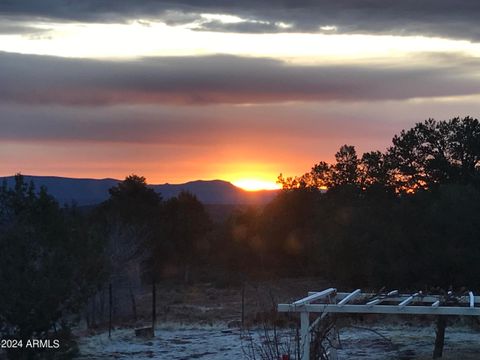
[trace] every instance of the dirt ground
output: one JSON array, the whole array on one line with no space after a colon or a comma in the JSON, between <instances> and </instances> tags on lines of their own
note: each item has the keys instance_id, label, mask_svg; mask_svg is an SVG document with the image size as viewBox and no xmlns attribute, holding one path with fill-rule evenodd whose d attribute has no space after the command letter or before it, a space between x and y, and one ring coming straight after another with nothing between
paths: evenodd
<instances>
[{"instance_id":1,"label":"dirt ground","mask_svg":"<svg viewBox=\"0 0 480 360\"><path fill-rule=\"evenodd\" d=\"M248 355L250 337L258 347L266 341L262 329L251 329L247 334L239 328L229 329L219 325L211 326L164 324L157 328L154 339L144 339L136 337L132 328L115 329L110 339L107 332L82 337L79 341L80 352L78 359L168 359L188 360L195 359L213 360L234 359L253 360ZM434 334L433 327L376 324L363 329L355 328L340 328L341 347L338 351L338 359L353 360L430 360L433 348ZM444 360L468 360L479 359L480 350L479 333L464 327L452 327L447 331Z\"/></svg>"},{"instance_id":2,"label":"dirt ground","mask_svg":"<svg viewBox=\"0 0 480 360\"><path fill-rule=\"evenodd\" d=\"M311 278L266 281L246 282L244 286L222 287L212 283L200 283L189 285L162 283L157 286L157 330L155 339L143 342L134 336L134 327L151 325L151 289L147 288L136 297L137 311L137 322L129 315L114 320L114 335L111 340L107 336L105 324L93 330L80 327L77 331L81 350L85 359L95 356L99 358L130 358L134 352L136 358L181 359L203 359L244 358L241 338L244 332L240 330L242 317L242 296L243 292L245 326L255 332L260 340L262 334L257 331L266 318L271 320L277 303L288 303L307 295L308 291L318 291L332 286L319 279ZM337 318L337 322L343 347L339 352L339 359L372 359L425 360L431 358L435 336L434 319L426 316L402 316L364 315ZM480 359L480 322L470 319L451 318L447 327L444 360L467 360ZM276 320L281 325L298 324L298 318L293 314Z\"/></svg>"}]
</instances>

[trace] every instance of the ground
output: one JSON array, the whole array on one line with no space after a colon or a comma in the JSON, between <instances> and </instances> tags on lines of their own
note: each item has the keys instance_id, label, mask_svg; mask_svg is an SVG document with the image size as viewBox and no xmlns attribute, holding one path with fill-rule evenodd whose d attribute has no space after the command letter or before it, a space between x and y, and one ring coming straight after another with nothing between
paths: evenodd
<instances>
[{"instance_id":1,"label":"ground","mask_svg":"<svg viewBox=\"0 0 480 360\"><path fill-rule=\"evenodd\" d=\"M278 302L290 302L303 296L310 290L320 290L329 286L318 279L285 279L265 282L248 282L245 286L245 325L251 332L241 331L242 286L228 287L219 287L209 283L189 285L160 284L157 291L158 312L156 335L154 339L135 338L134 327L150 324L149 312L152 300L148 291L138 297L139 317L136 322L123 318L117 321L110 340L105 325L91 331L81 327L76 330L80 351L79 359L163 359L249 359L248 352L252 345L259 346L265 341L264 333L261 327L265 318L272 319L271 311ZM342 348L338 351L339 359L373 359L423 360L431 358L435 336L432 318L424 317L385 317L377 315L339 319L338 324ZM444 359L461 360L477 359L480 352L480 329L475 322L452 318L446 333ZM295 318L281 318L279 324L286 326L295 324Z\"/></svg>"},{"instance_id":2,"label":"ground","mask_svg":"<svg viewBox=\"0 0 480 360\"><path fill-rule=\"evenodd\" d=\"M77 359L132 359L182 359L186 360L195 359L215 360L226 359L248 359L247 355L250 344L245 332L238 329L229 329L223 325L211 326L180 326L176 323L159 327L154 339L143 339L135 338L133 329L119 329L114 331L110 340L107 332L81 338L79 344L82 355ZM342 347L338 352L339 359L358 360L382 360L387 359L410 360L425 360L431 358L434 340L434 329L430 327L399 325L374 325L367 329L345 328L340 330L340 335ZM445 360L477 360L480 352L479 334L466 327L455 327L448 329L446 337ZM263 331L252 330L252 336L257 343L261 343Z\"/></svg>"}]
</instances>

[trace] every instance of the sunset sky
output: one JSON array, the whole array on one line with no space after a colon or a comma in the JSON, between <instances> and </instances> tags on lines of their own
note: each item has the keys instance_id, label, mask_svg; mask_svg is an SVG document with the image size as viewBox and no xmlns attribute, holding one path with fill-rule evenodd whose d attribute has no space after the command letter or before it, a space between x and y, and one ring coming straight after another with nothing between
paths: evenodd
<instances>
[{"instance_id":1,"label":"sunset sky","mask_svg":"<svg viewBox=\"0 0 480 360\"><path fill-rule=\"evenodd\" d=\"M122 178L132 173L145 176L150 183L178 183L199 179L221 179L231 181L265 181L257 187L272 187L279 173L299 176L320 160L332 161L334 154L342 144L354 144L358 151L385 150L394 134L430 117L440 120L458 116L478 116L480 108L480 1L426 0L422 1L356 0L237 1L185 0L178 1L130 0L0 0L0 176L16 173L97 178Z\"/></svg>"}]
</instances>

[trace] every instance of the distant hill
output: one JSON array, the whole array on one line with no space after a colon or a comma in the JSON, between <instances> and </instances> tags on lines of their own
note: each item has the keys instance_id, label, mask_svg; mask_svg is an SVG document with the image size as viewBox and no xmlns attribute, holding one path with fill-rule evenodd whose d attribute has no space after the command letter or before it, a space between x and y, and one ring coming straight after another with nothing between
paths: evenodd
<instances>
[{"instance_id":1,"label":"distant hill","mask_svg":"<svg viewBox=\"0 0 480 360\"><path fill-rule=\"evenodd\" d=\"M264 204L271 200L276 194L277 190L266 190L253 192L249 192L239 188L228 182L220 180L204 181L199 180L180 184L172 184L148 185L161 194L164 200L175 196L183 190L189 191L197 196L203 204L236 205ZM47 176L34 176L24 175L26 182L33 181L37 189L44 185L50 194L54 196L60 204L64 204L74 202L79 206L95 205L107 199L109 195L108 190L122 180L110 179L83 179L59 177ZM8 186L14 185L14 176L5 177Z\"/></svg>"}]
</instances>

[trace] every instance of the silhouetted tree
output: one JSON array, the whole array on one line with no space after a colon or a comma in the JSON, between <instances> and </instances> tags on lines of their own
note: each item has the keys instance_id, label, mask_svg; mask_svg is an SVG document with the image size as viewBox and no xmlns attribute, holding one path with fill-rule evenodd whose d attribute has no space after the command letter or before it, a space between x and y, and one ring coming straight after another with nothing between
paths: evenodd
<instances>
[{"instance_id":1,"label":"silhouetted tree","mask_svg":"<svg viewBox=\"0 0 480 360\"><path fill-rule=\"evenodd\" d=\"M379 151L371 151L373 152L364 153L361 159L360 164L361 169L360 172L361 179L360 181L363 188L366 189L373 187L389 187L390 183L388 166L386 156Z\"/></svg>"},{"instance_id":2,"label":"silhouetted tree","mask_svg":"<svg viewBox=\"0 0 480 360\"><path fill-rule=\"evenodd\" d=\"M184 281L189 283L190 279L190 270L198 254L201 243L205 241L205 237L211 226L211 221L202 203L190 192L182 191L178 196L170 199L165 203L164 218L163 217L165 235L172 247L177 263L183 267Z\"/></svg>"},{"instance_id":3,"label":"silhouetted tree","mask_svg":"<svg viewBox=\"0 0 480 360\"><path fill-rule=\"evenodd\" d=\"M109 190L110 198L101 205L97 211L108 240L108 252L110 273L109 286L114 292L118 286L127 286L129 290L131 305L135 317L137 312L137 306L133 289L141 285L142 280L152 285L152 294L159 279L167 254L160 227L162 206L162 197L152 189L148 187L145 178L137 175L130 175Z\"/></svg>"},{"instance_id":4,"label":"silhouetted tree","mask_svg":"<svg viewBox=\"0 0 480 360\"><path fill-rule=\"evenodd\" d=\"M277 182L281 185L284 190L302 189L319 190L331 189L348 186L355 188L361 186L360 161L353 146L343 145L335 155L336 163L332 165L322 161L314 165L310 171L298 177L285 177L280 173Z\"/></svg>"},{"instance_id":5,"label":"silhouetted tree","mask_svg":"<svg viewBox=\"0 0 480 360\"><path fill-rule=\"evenodd\" d=\"M0 292L1 296L0 317L0 331L4 330L4 335L11 336L24 341L32 337L46 339L61 327L65 328L68 323L68 316L79 312L84 303L103 279L103 242L74 208L62 209L43 187L37 192L32 184L26 185L21 175L16 175L14 188L10 189L4 184L0 191ZM12 352L12 356L27 356L26 351Z\"/></svg>"},{"instance_id":6,"label":"silhouetted tree","mask_svg":"<svg viewBox=\"0 0 480 360\"><path fill-rule=\"evenodd\" d=\"M267 245L261 235L259 228L259 223L261 216L259 209L252 207L248 207L244 209L236 209L228 218L224 223L217 235L213 246L212 261L216 263L220 267L221 273L219 274L232 283L237 283L244 279L245 276L252 277L265 273L266 265L264 261L266 257L269 257Z\"/></svg>"},{"instance_id":7,"label":"silhouetted tree","mask_svg":"<svg viewBox=\"0 0 480 360\"><path fill-rule=\"evenodd\" d=\"M356 153L355 146L343 145L335 155L336 162L333 166L333 170L332 179L333 187L345 186L346 185L355 187L359 185L359 160Z\"/></svg>"},{"instance_id":8,"label":"silhouetted tree","mask_svg":"<svg viewBox=\"0 0 480 360\"><path fill-rule=\"evenodd\" d=\"M283 262L296 263L295 269L303 274L317 273L327 278L355 286L413 286L417 287L463 285L477 288L480 272L475 270L474 259L478 259L480 248L477 243L480 236L480 222L477 218L480 192L480 126L478 120L467 117L443 121L427 120L393 137L393 145L384 153L377 151L366 153L359 160L353 146L343 145L335 156L336 162L331 165L321 162L309 172L299 177L278 178L285 190L261 214L261 223L265 224L266 253ZM278 272L286 270L284 266L267 259ZM286 246L288 239L294 239L295 248ZM317 190L326 187L326 192Z\"/></svg>"},{"instance_id":9,"label":"silhouetted tree","mask_svg":"<svg viewBox=\"0 0 480 360\"><path fill-rule=\"evenodd\" d=\"M414 127L395 136L392 141L393 145L388 151L389 166L392 170L394 183L399 191L414 191L420 189L428 189L442 184L462 181L463 183L472 182L478 175L478 167L480 160L480 126L478 120L467 117L462 119L458 118L440 122L430 119L422 123L417 123Z\"/></svg>"},{"instance_id":10,"label":"silhouetted tree","mask_svg":"<svg viewBox=\"0 0 480 360\"><path fill-rule=\"evenodd\" d=\"M275 270L284 275L293 274L297 275L311 273L314 254L312 250L314 236L315 222L317 218L318 204L322 197L322 192L303 188L281 193L264 208L259 224L260 238L265 243L267 258L263 259L265 266L271 271Z\"/></svg>"},{"instance_id":11,"label":"silhouetted tree","mask_svg":"<svg viewBox=\"0 0 480 360\"><path fill-rule=\"evenodd\" d=\"M470 117L466 117L462 119L456 117L447 123L449 127L453 129L449 134L448 142L450 146L451 162L459 168L459 174L460 178L463 183L473 182L478 182L480 159L480 124L478 120Z\"/></svg>"},{"instance_id":12,"label":"silhouetted tree","mask_svg":"<svg viewBox=\"0 0 480 360\"><path fill-rule=\"evenodd\" d=\"M143 224L150 223L154 217L158 215L158 210L162 200L161 196L152 189L147 186L145 178L137 175L131 175L126 177L124 181L121 182L116 186L109 189L110 197L104 205L122 221L127 224Z\"/></svg>"}]
</instances>

